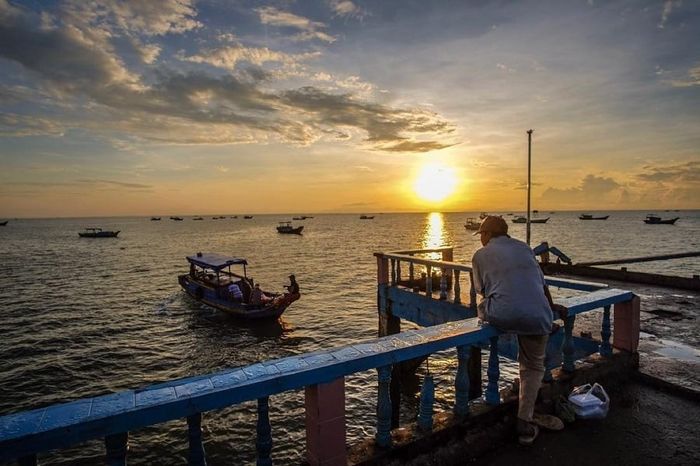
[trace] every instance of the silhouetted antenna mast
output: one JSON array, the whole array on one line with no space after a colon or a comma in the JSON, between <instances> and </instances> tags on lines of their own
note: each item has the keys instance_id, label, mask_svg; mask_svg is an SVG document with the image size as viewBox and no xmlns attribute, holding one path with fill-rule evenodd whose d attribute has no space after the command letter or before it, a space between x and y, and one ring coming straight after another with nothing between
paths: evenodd
<instances>
[{"instance_id":1,"label":"silhouetted antenna mast","mask_svg":"<svg viewBox=\"0 0 700 466\"><path fill-rule=\"evenodd\" d=\"M531 234L531 219L530 214L531 210L531 146L532 134L534 130L531 129L527 131L528 137L528 161L527 184L527 208L526 239L526 243L530 246Z\"/></svg>"}]
</instances>

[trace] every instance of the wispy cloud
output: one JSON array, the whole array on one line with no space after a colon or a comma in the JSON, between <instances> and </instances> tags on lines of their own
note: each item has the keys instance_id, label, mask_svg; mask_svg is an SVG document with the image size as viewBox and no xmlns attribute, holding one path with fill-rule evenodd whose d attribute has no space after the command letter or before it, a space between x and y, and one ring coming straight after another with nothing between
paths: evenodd
<instances>
[{"instance_id":1,"label":"wispy cloud","mask_svg":"<svg viewBox=\"0 0 700 466\"><path fill-rule=\"evenodd\" d=\"M317 39L329 43L333 42L337 39L324 31L327 27L324 23L310 20L310 19L288 12L280 10L274 7L263 7L257 9L261 22L267 25L279 27L286 27L295 29L299 31L296 35L292 37L294 40L303 41Z\"/></svg>"},{"instance_id":2,"label":"wispy cloud","mask_svg":"<svg viewBox=\"0 0 700 466\"><path fill-rule=\"evenodd\" d=\"M368 15L368 12L351 1L349 0L328 0L328 3L335 15L335 16L351 18L361 19Z\"/></svg>"}]
</instances>

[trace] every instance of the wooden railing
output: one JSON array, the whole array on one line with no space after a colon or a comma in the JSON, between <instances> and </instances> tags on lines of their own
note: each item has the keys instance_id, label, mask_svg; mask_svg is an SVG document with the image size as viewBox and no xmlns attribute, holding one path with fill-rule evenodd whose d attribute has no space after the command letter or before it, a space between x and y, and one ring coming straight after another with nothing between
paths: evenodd
<instances>
[{"instance_id":1,"label":"wooden railing","mask_svg":"<svg viewBox=\"0 0 700 466\"><path fill-rule=\"evenodd\" d=\"M258 400L257 442L258 465L271 465L273 443L268 413L270 396L305 387L306 403L307 459L312 464L341 464L345 463L344 377L366 370L376 370L378 374L376 442L381 448L391 446L391 382L393 366L451 348L457 348L454 413L459 419L469 415L469 378L467 374L471 347L488 342L490 350L485 400L492 404L500 403L499 391L498 338L500 331L488 325L481 325L475 317L416 330L412 330L326 350L273 360L196 377L182 379L141 389L125 391L12 414L0 418L0 462L18 459L21 464L37 464L37 453L65 448L93 439L104 438L107 462L111 465L126 465L129 432L171 420L186 419L189 439L189 465L206 465L201 426L202 413L227 407L251 400ZM636 352L639 328L639 300L631 292L613 289L602 289L561 302L569 308L566 330L569 338L576 314L603 307L604 313L600 354L609 355L613 347ZM380 261L410 262L462 273L470 268L455 263L422 259L403 254L385 254ZM421 402L419 425L428 430L432 424L432 379L427 379ZM564 370L573 370L573 346L564 343ZM615 305L615 332L611 343L610 308ZM385 275L381 269L378 278Z\"/></svg>"}]
</instances>

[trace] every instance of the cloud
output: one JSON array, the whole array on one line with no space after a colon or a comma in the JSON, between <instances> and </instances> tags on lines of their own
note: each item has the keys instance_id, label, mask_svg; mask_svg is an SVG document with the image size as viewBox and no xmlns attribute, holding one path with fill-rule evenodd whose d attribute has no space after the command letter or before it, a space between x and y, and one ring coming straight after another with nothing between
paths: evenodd
<instances>
[{"instance_id":1,"label":"cloud","mask_svg":"<svg viewBox=\"0 0 700 466\"><path fill-rule=\"evenodd\" d=\"M688 70L687 76L682 79L678 79L667 81L674 87L685 87L700 86L700 65L698 65Z\"/></svg>"},{"instance_id":2,"label":"cloud","mask_svg":"<svg viewBox=\"0 0 700 466\"><path fill-rule=\"evenodd\" d=\"M349 0L328 0L328 3L335 15L335 16L342 17L356 18L361 19L369 14L364 10Z\"/></svg>"},{"instance_id":3,"label":"cloud","mask_svg":"<svg viewBox=\"0 0 700 466\"><path fill-rule=\"evenodd\" d=\"M656 183L656 182L673 184L696 183L700 183L700 162L694 161L673 165L666 165L658 166L648 165L644 167L645 172L636 175L636 178L642 181Z\"/></svg>"},{"instance_id":4,"label":"cloud","mask_svg":"<svg viewBox=\"0 0 700 466\"><path fill-rule=\"evenodd\" d=\"M659 29L663 29L670 15L675 7L679 7L682 2L678 0L665 0L663 6L660 20L657 26Z\"/></svg>"},{"instance_id":5,"label":"cloud","mask_svg":"<svg viewBox=\"0 0 700 466\"><path fill-rule=\"evenodd\" d=\"M589 205L593 202L612 204L617 204L622 201L622 196L626 196L625 191L620 183L611 178L589 174L584 178L579 186L561 189L549 187L542 193L541 200L549 202L550 205L575 207Z\"/></svg>"},{"instance_id":6,"label":"cloud","mask_svg":"<svg viewBox=\"0 0 700 466\"><path fill-rule=\"evenodd\" d=\"M0 115L0 136L24 137L31 136L63 136L65 129L59 122L37 117L8 113L4 113Z\"/></svg>"},{"instance_id":7,"label":"cloud","mask_svg":"<svg viewBox=\"0 0 700 466\"><path fill-rule=\"evenodd\" d=\"M321 53L317 52L298 54L288 54L271 50L265 47L261 48L247 47L240 45L235 45L204 50L195 55L187 56L181 54L177 57L184 61L199 63L206 63L221 68L233 70L239 62L247 62L257 65L261 65L271 62L281 63L289 66L293 66L301 62L318 57Z\"/></svg>"},{"instance_id":8,"label":"cloud","mask_svg":"<svg viewBox=\"0 0 700 466\"><path fill-rule=\"evenodd\" d=\"M140 139L159 143L214 144L264 142L271 138L304 146L325 137L347 137L348 129L367 133L364 142L374 149L390 152L422 152L447 147L454 142L442 140L454 133L454 125L435 113L418 108L397 108L368 101L352 93L336 93L310 86L289 90L262 87L270 78L270 73L254 66L236 71L236 63L243 60L256 65L275 60L291 63L312 57L312 54L286 55L263 48L224 47L184 58L194 62L208 62L234 71L225 75L210 75L200 71L181 73L157 67L147 79L130 71L112 48L98 46L92 38L70 24L58 24L46 29L42 17L9 5L5 0L0 0L0 57L17 62L36 77L40 86L50 87L57 102L74 101L81 111L72 124L108 135L111 141L119 131L131 141ZM350 77L346 85L362 86L360 78ZM42 123L44 130L50 130L47 121ZM12 122L6 118L5 125L12 126ZM166 26L160 26L159 31L167 31Z\"/></svg>"},{"instance_id":9,"label":"cloud","mask_svg":"<svg viewBox=\"0 0 700 466\"><path fill-rule=\"evenodd\" d=\"M80 179L75 182L82 184L99 185L103 185L114 186L131 189L136 189L140 190L147 189L151 189L154 187L150 185L141 184L137 183L123 182L116 181L103 179Z\"/></svg>"},{"instance_id":10,"label":"cloud","mask_svg":"<svg viewBox=\"0 0 700 466\"><path fill-rule=\"evenodd\" d=\"M153 36L169 34L180 34L201 27L201 23L195 19L198 13L194 6L195 0L160 0L155 2L139 0L94 0L87 2L83 0L70 0L64 4L61 11L65 21L72 24L98 28L113 32L119 30L126 32Z\"/></svg>"},{"instance_id":11,"label":"cloud","mask_svg":"<svg viewBox=\"0 0 700 466\"><path fill-rule=\"evenodd\" d=\"M301 41L306 41L316 39L326 42L333 43L336 39L324 31L326 25L320 22L313 21L307 18L283 11L273 7L263 7L255 10L259 15L261 23L264 24L279 27L287 27L301 31L291 38L294 40Z\"/></svg>"}]
</instances>

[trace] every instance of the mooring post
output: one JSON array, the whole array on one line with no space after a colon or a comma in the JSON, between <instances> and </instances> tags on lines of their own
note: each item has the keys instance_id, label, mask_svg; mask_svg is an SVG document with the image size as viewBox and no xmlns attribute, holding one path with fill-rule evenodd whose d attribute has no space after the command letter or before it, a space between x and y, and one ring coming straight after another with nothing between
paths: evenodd
<instances>
[{"instance_id":1,"label":"mooring post","mask_svg":"<svg viewBox=\"0 0 700 466\"><path fill-rule=\"evenodd\" d=\"M257 457L256 466L272 466L271 456L272 444L271 427L269 419L269 397L262 397L257 399L258 405L257 437L256 442Z\"/></svg>"},{"instance_id":2,"label":"mooring post","mask_svg":"<svg viewBox=\"0 0 700 466\"><path fill-rule=\"evenodd\" d=\"M128 432L109 435L105 437L106 453L106 462L108 466L126 466L127 462L128 442Z\"/></svg>"},{"instance_id":3,"label":"mooring post","mask_svg":"<svg viewBox=\"0 0 700 466\"><path fill-rule=\"evenodd\" d=\"M375 439L378 446L384 448L392 445L391 433L392 402L391 404L389 387L391 378L391 366L383 366L378 368L378 387L377 410L377 429Z\"/></svg>"},{"instance_id":4,"label":"mooring post","mask_svg":"<svg viewBox=\"0 0 700 466\"><path fill-rule=\"evenodd\" d=\"M343 465L347 463L346 438L344 378L340 378L328 383L311 385L305 388L307 462L312 466L336 464Z\"/></svg>"},{"instance_id":5,"label":"mooring post","mask_svg":"<svg viewBox=\"0 0 700 466\"><path fill-rule=\"evenodd\" d=\"M613 347L617 349L633 352L637 351L639 341L640 325L640 298L635 296L629 301L615 304L613 312L614 327L613 338Z\"/></svg>"},{"instance_id":6,"label":"mooring post","mask_svg":"<svg viewBox=\"0 0 700 466\"><path fill-rule=\"evenodd\" d=\"M392 315L391 306L391 302L388 298L389 278L390 266L389 261L382 253L376 253L378 270L377 276L378 286L378 336L383 337L389 335L397 334L401 332L401 323L400 318ZM400 376L401 366L397 363L392 369L390 388L390 393L392 405L391 424L392 428L399 428L400 399L401 400Z\"/></svg>"},{"instance_id":7,"label":"mooring post","mask_svg":"<svg viewBox=\"0 0 700 466\"><path fill-rule=\"evenodd\" d=\"M455 400L454 413L457 418L462 419L466 417L469 413L469 399L470 383L468 370L469 368L470 346L467 345L457 346L457 354L458 364L457 373L455 379Z\"/></svg>"},{"instance_id":8,"label":"mooring post","mask_svg":"<svg viewBox=\"0 0 700 466\"><path fill-rule=\"evenodd\" d=\"M187 417L188 429L189 450L188 459L188 466L206 466L205 450L203 445L201 425L202 419L202 413L197 413Z\"/></svg>"}]
</instances>

